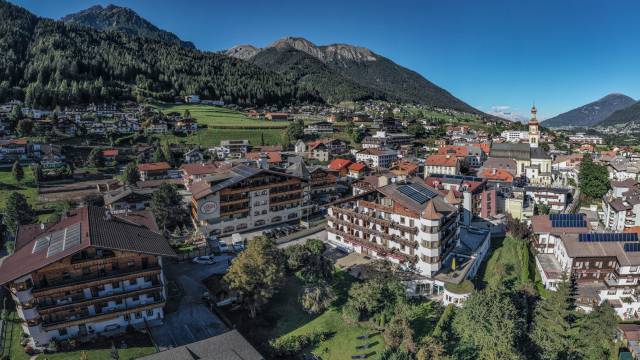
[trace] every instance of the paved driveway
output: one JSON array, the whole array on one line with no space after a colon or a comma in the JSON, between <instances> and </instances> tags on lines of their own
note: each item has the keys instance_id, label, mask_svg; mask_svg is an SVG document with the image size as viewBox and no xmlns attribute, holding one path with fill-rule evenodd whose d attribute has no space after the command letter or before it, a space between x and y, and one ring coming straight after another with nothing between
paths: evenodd
<instances>
[{"instance_id":1,"label":"paved driveway","mask_svg":"<svg viewBox=\"0 0 640 360\"><path fill-rule=\"evenodd\" d=\"M224 255L219 257L217 263L213 265L209 265L186 263L175 264L167 263L166 268L166 275L169 280L179 284L184 294L176 311L166 315L162 325L150 328L154 340L162 350L187 344L217 335L228 330L225 324L212 312L201 298L206 288L201 281L214 274L224 273L227 267L227 263L231 256Z\"/></svg>"}]
</instances>

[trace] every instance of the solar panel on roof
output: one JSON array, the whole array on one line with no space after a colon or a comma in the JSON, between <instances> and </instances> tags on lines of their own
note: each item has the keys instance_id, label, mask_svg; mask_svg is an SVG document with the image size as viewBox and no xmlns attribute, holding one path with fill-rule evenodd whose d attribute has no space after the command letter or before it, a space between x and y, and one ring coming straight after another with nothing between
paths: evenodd
<instances>
[{"instance_id":1,"label":"solar panel on roof","mask_svg":"<svg viewBox=\"0 0 640 360\"><path fill-rule=\"evenodd\" d=\"M636 242L632 243L625 243L624 246L624 251L629 252L640 252L640 243Z\"/></svg>"},{"instance_id":2,"label":"solar panel on roof","mask_svg":"<svg viewBox=\"0 0 640 360\"><path fill-rule=\"evenodd\" d=\"M48 235L37 240L34 246L32 253L35 253L43 250L49 246L50 238Z\"/></svg>"},{"instance_id":3,"label":"solar panel on roof","mask_svg":"<svg viewBox=\"0 0 640 360\"><path fill-rule=\"evenodd\" d=\"M426 202L428 198L427 197L426 195L420 192L409 186L404 185L399 187L398 190L399 191L411 199L421 204Z\"/></svg>"},{"instance_id":4,"label":"solar panel on roof","mask_svg":"<svg viewBox=\"0 0 640 360\"><path fill-rule=\"evenodd\" d=\"M432 198L437 196L438 194L435 192L417 183L414 183L410 185L409 186L424 194L429 198Z\"/></svg>"},{"instance_id":5,"label":"solar panel on roof","mask_svg":"<svg viewBox=\"0 0 640 360\"><path fill-rule=\"evenodd\" d=\"M66 228L65 231L63 250L65 250L73 246L80 244L81 240L80 223L76 223Z\"/></svg>"},{"instance_id":6,"label":"solar panel on roof","mask_svg":"<svg viewBox=\"0 0 640 360\"><path fill-rule=\"evenodd\" d=\"M638 238L637 234L633 233L594 233L590 234L580 234L578 240L580 242L615 242L630 241L637 242Z\"/></svg>"},{"instance_id":7,"label":"solar panel on roof","mask_svg":"<svg viewBox=\"0 0 640 360\"><path fill-rule=\"evenodd\" d=\"M63 250L64 242L64 230L59 231L55 232L51 235L51 239L50 244L47 251L47 257L54 255L62 251Z\"/></svg>"}]
</instances>

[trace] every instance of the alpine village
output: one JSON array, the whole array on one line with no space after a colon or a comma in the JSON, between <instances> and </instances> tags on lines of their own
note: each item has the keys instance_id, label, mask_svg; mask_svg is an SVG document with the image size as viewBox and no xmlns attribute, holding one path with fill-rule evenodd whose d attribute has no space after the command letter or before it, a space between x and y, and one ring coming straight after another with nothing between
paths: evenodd
<instances>
[{"instance_id":1,"label":"alpine village","mask_svg":"<svg viewBox=\"0 0 640 360\"><path fill-rule=\"evenodd\" d=\"M364 47L343 44L317 45L303 38L285 37L263 48L244 44L219 52L202 51L123 7L97 5L57 20L40 17L19 6L0 0L0 307L0 359L101 359L189 360L334 359L424 360L431 359L558 359L637 359L640 354L640 205L640 103L625 95L613 93L580 108L543 120L537 114L545 105L529 103L530 111L522 122L478 110L416 73Z\"/></svg>"}]
</instances>

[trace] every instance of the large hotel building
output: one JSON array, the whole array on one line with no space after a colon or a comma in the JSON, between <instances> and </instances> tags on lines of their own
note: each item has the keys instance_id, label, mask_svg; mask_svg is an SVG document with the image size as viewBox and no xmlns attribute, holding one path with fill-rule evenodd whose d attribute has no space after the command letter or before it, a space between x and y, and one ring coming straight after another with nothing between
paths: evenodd
<instances>
[{"instance_id":1,"label":"large hotel building","mask_svg":"<svg viewBox=\"0 0 640 360\"><path fill-rule=\"evenodd\" d=\"M405 180L401 180L362 194L329 208L328 213L328 240L332 245L347 251L354 251L375 258L385 259L403 266L414 274L412 281L408 285L408 292L413 295L432 297L442 297L445 303L461 304L474 287L460 292L462 282L474 277L490 246L490 231L476 229L470 226L471 216L471 193L466 193L463 208L451 204L435 189L425 184L424 180L416 177Z\"/></svg>"},{"instance_id":2,"label":"large hotel building","mask_svg":"<svg viewBox=\"0 0 640 360\"><path fill-rule=\"evenodd\" d=\"M206 235L229 235L236 232L244 232L269 225L282 223L302 218L306 211L307 185L303 179L297 176L277 171L240 165L235 167L224 173L207 177L192 186L192 217Z\"/></svg>"},{"instance_id":3,"label":"large hotel building","mask_svg":"<svg viewBox=\"0 0 640 360\"><path fill-rule=\"evenodd\" d=\"M89 339L99 334L108 335L123 332L128 326L141 327L146 322L160 322L164 316L163 309L166 298L165 283L162 266L164 257L176 256L174 252L162 236L141 225L129 221L125 215L118 217L98 207L84 207L74 211L58 222L46 225L31 225L21 227L18 232L15 253L5 259L0 266L0 282L8 289L16 304L18 314L23 321L22 329L32 340L34 346L44 346L53 339L64 340L73 337Z\"/></svg>"}]
</instances>

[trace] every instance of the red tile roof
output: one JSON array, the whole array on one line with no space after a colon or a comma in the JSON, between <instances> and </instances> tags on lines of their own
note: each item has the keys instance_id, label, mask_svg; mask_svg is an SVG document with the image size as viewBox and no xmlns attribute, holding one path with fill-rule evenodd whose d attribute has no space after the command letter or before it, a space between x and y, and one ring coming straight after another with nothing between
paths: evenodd
<instances>
[{"instance_id":1,"label":"red tile roof","mask_svg":"<svg viewBox=\"0 0 640 360\"><path fill-rule=\"evenodd\" d=\"M329 163L328 168L334 170L342 170L348 167L348 166L353 163L349 160L347 159L334 159Z\"/></svg>"},{"instance_id":2,"label":"red tile roof","mask_svg":"<svg viewBox=\"0 0 640 360\"><path fill-rule=\"evenodd\" d=\"M363 171L366 169L366 165L364 163L358 162L359 163L354 163L349 166L348 168L350 171L354 171L358 172Z\"/></svg>"},{"instance_id":3,"label":"red tile roof","mask_svg":"<svg viewBox=\"0 0 640 360\"><path fill-rule=\"evenodd\" d=\"M513 182L514 176L509 172L503 169L498 169L491 168L487 169L484 169L478 176L485 179L490 180L502 181L507 182ZM495 174L494 172L495 169Z\"/></svg>"},{"instance_id":4,"label":"red tile roof","mask_svg":"<svg viewBox=\"0 0 640 360\"><path fill-rule=\"evenodd\" d=\"M118 150L116 149L105 149L107 150L103 150L102 155L105 157L114 157L118 155Z\"/></svg>"},{"instance_id":5,"label":"red tile roof","mask_svg":"<svg viewBox=\"0 0 640 360\"><path fill-rule=\"evenodd\" d=\"M443 145L445 146L441 146L438 150L438 154L441 155L449 155L457 157L464 157L468 155L468 148L465 146L447 145Z\"/></svg>"},{"instance_id":6,"label":"red tile roof","mask_svg":"<svg viewBox=\"0 0 640 360\"><path fill-rule=\"evenodd\" d=\"M425 163L426 166L436 166L455 167L457 164L458 160L455 156L443 155L431 155L426 158Z\"/></svg>"},{"instance_id":7,"label":"red tile roof","mask_svg":"<svg viewBox=\"0 0 640 360\"><path fill-rule=\"evenodd\" d=\"M172 167L166 162L159 162L155 163L147 163L139 164L138 166L138 170L141 171L153 171L168 170Z\"/></svg>"},{"instance_id":8,"label":"red tile roof","mask_svg":"<svg viewBox=\"0 0 640 360\"><path fill-rule=\"evenodd\" d=\"M477 144L472 144L471 146L475 147L479 147L485 154L489 154L490 150L490 144L488 143L481 143Z\"/></svg>"},{"instance_id":9,"label":"red tile roof","mask_svg":"<svg viewBox=\"0 0 640 360\"><path fill-rule=\"evenodd\" d=\"M270 163L278 163L282 162L281 152L279 151L267 151L265 152L250 152L246 153L245 158L251 160L259 160L262 153L266 154L268 158L267 162Z\"/></svg>"}]
</instances>

